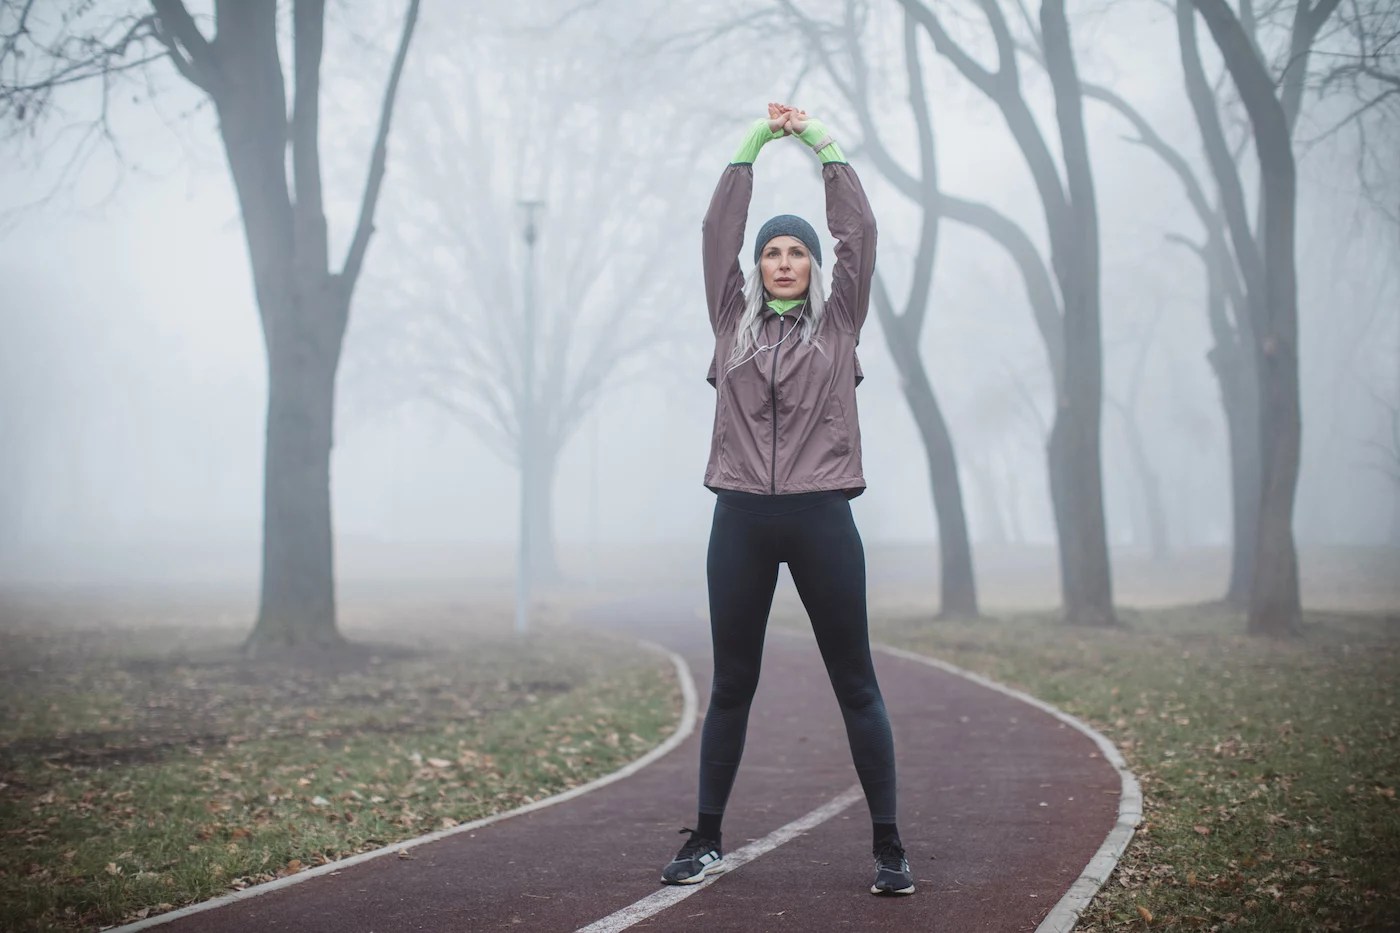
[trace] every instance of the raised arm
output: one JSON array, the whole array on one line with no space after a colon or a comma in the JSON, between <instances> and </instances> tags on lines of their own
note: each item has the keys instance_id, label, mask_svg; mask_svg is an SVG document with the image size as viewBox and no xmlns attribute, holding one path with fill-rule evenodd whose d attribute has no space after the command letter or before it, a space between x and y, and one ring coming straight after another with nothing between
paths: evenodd
<instances>
[{"instance_id":1,"label":"raised arm","mask_svg":"<svg viewBox=\"0 0 1400 933\"><path fill-rule=\"evenodd\" d=\"M783 130L774 128L770 119L758 119L752 124L734 157L723 172L713 195L702 225L702 259L707 302L712 327L717 334L736 319L743 302L744 275L738 258L742 248L753 183L753 163L764 144L785 135Z\"/></svg>"},{"instance_id":2,"label":"raised arm","mask_svg":"<svg viewBox=\"0 0 1400 933\"><path fill-rule=\"evenodd\" d=\"M829 231L836 241L836 259L828 307L833 319L858 334L868 314L872 281L875 267L877 232L874 214L858 177L822 122L806 116L799 111L788 124L806 144L816 152L822 163Z\"/></svg>"}]
</instances>

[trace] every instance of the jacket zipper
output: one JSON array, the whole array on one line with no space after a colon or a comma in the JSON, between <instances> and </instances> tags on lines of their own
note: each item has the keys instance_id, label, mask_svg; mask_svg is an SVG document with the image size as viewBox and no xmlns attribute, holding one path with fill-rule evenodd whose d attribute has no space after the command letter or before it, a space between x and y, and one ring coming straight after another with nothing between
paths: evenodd
<instances>
[{"instance_id":1,"label":"jacket zipper","mask_svg":"<svg viewBox=\"0 0 1400 933\"><path fill-rule=\"evenodd\" d=\"M784 323L784 318L780 314L779 318L780 328L780 341L776 350L770 375L770 395L773 411L773 426L772 457L770 465L770 494L776 494L776 463L778 428L778 411L776 401L776 376L781 350L781 341L783 337Z\"/></svg>"}]
</instances>

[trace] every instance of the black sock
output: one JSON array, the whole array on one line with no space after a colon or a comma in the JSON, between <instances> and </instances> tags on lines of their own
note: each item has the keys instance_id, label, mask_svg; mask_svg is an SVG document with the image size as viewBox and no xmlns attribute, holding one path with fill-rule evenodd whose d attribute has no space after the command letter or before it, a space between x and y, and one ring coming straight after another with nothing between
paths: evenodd
<instances>
[{"instance_id":1,"label":"black sock","mask_svg":"<svg viewBox=\"0 0 1400 933\"><path fill-rule=\"evenodd\" d=\"M897 826L895 823L879 823L877 822L873 824L873 839L874 845L878 846L882 840L892 838L896 841L899 841Z\"/></svg>"},{"instance_id":2,"label":"black sock","mask_svg":"<svg viewBox=\"0 0 1400 933\"><path fill-rule=\"evenodd\" d=\"M720 828L723 814L708 814L700 813L698 819L696 830L701 836L711 839L717 843L721 842L721 833Z\"/></svg>"}]
</instances>

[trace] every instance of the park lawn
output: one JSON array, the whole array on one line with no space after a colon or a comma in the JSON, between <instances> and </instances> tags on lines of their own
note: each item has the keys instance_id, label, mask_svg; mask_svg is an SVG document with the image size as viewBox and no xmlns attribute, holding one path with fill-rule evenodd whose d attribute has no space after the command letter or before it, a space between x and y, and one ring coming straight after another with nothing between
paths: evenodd
<instances>
[{"instance_id":1,"label":"park lawn","mask_svg":"<svg viewBox=\"0 0 1400 933\"><path fill-rule=\"evenodd\" d=\"M0 928L7 930L91 930L155 914L531 802L610 772L655 746L676 727L682 702L670 661L629 643L550 623L516 639L505 617L415 631L406 625L353 633L374 651L330 665L248 664L235 656L243 630L154 627L0 625Z\"/></svg>"},{"instance_id":2,"label":"park lawn","mask_svg":"<svg viewBox=\"0 0 1400 933\"><path fill-rule=\"evenodd\" d=\"M1101 631L1065 626L1050 612L1006 612L978 621L932 621L933 606L873 605L872 638L936 657L1030 693L1090 723L1116 744L1143 785L1144 820L1113 876L1089 905L1078 930L1164 929L1241 931L1392 930L1400 925L1400 615L1308 611L1302 639L1285 643L1244 636L1244 617L1215 606L1121 611L1122 629Z\"/></svg>"}]
</instances>

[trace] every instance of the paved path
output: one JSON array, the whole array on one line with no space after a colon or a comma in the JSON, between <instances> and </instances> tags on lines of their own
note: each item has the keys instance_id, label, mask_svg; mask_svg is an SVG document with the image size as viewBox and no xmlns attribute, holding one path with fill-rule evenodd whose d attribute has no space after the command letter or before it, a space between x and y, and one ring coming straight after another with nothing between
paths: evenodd
<instances>
[{"instance_id":1,"label":"paved path","mask_svg":"<svg viewBox=\"0 0 1400 933\"><path fill-rule=\"evenodd\" d=\"M875 898L867 892L873 875L868 814L859 794L840 714L811 635L788 635L770 629L744 756L725 818L726 857L788 825L791 839L699 887L660 886L659 871L684 839L676 830L692 823L698 764L699 727L675 750L636 774L563 803L415 847L411 859L381 857L170 922L164 931L250 931L573 931L602 920L597 929L729 931L939 930L954 933L1033 930L1089 863L1117 820L1120 778L1089 738L1042 711L955 675L903 658L877 653L876 666L897 741L900 827L919 890L909 898ZM711 672L708 626L695 615L704 594L655 595L587 611L578 622L641 635L682 654L693 670L703 716ZM677 897L687 895L628 927L636 902ZM795 836L789 824L829 817Z\"/></svg>"}]
</instances>

